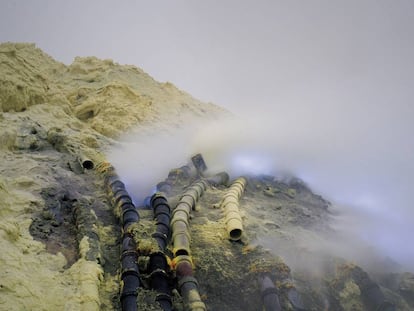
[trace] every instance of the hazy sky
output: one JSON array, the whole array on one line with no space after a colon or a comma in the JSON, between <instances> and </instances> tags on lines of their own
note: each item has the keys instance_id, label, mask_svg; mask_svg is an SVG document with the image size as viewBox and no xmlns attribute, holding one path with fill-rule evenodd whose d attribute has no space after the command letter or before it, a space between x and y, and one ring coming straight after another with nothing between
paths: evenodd
<instances>
[{"instance_id":1,"label":"hazy sky","mask_svg":"<svg viewBox=\"0 0 414 311\"><path fill-rule=\"evenodd\" d=\"M111 58L122 64L133 64L141 67L158 80L170 81L204 101L212 101L233 109L253 103L269 105L293 102L304 97L314 101L327 100L337 96L329 93L325 84L345 92L354 87L362 92L389 84L411 83L413 76L414 1L408 0L371 0L249 1L238 0L182 1L171 0L167 1L62 1L50 0L22 1L2 0L0 4L0 41L25 41L34 42L52 56L69 65L74 57L95 55L101 58ZM356 94L362 98L366 94Z\"/></svg>"},{"instance_id":2,"label":"hazy sky","mask_svg":"<svg viewBox=\"0 0 414 311\"><path fill-rule=\"evenodd\" d=\"M235 153L239 155L252 147L278 167L303 177L314 188L338 202L361 207L363 235L405 262L414 262L414 251L409 237L414 236L414 216L412 198L414 191L414 144L412 136L414 132L414 0L362 0L244 1L238 0L184 1L43 1L20 1L2 0L0 4L0 41L17 41L32 42L58 60L68 64L77 56L94 56L114 59L117 63L137 65L159 81L169 81L203 101L212 101L248 118L247 129L219 127L218 140L207 133L201 134L202 144L198 148L208 154L221 154L220 161Z\"/></svg>"}]
</instances>

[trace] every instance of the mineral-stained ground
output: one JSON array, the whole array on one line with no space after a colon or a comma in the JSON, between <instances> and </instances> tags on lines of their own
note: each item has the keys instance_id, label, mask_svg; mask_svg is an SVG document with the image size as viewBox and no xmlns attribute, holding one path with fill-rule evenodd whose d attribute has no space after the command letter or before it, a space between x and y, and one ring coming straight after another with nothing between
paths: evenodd
<instances>
[{"instance_id":1,"label":"mineral-stained ground","mask_svg":"<svg viewBox=\"0 0 414 311\"><path fill-rule=\"evenodd\" d=\"M212 104L202 103L168 83L158 83L139 68L119 65L110 60L100 60L94 57L78 58L69 66L59 63L31 44L4 43L0 47L0 310L120 310L120 254L121 230L119 219L104 189L104 179L100 171L89 165L104 162L106 152L118 143L120 135L133 128L144 136L157 131L172 132L188 117L201 120L213 119L228 112ZM248 183L239 203L244 229L241 241L229 241L220 201L228 188L224 185L209 185L190 216L191 254L202 300L209 310L262 310L262 297L258 279L264 275L269 276L276 288L283 310L380 310L410 310L414 310L414 274L390 268L390 262L374 269L332 254L315 254L315 250L297 242L300 236L316 241L321 236L333 236L337 234L331 225L333 214L331 203L315 193L298 178L278 179L272 176L246 176ZM175 177L168 201L173 209L181 194L196 179L172 167L165 175ZM143 279L143 286L138 291L138 310L161 310L155 300L156 294ZM152 210L138 202L142 240L150 238L155 229ZM175 287L174 271L169 271L175 310L183 310L183 301ZM309 262L307 269L300 269L303 262Z\"/></svg>"}]
</instances>

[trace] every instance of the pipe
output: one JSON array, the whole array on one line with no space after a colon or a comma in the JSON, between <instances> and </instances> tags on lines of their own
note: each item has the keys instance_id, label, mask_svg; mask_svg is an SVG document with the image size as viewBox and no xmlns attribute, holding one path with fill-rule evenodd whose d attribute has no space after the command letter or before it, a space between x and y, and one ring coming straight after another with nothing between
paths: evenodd
<instances>
[{"instance_id":1,"label":"pipe","mask_svg":"<svg viewBox=\"0 0 414 311\"><path fill-rule=\"evenodd\" d=\"M95 169L95 165L96 163L98 167L102 167L102 163L104 164L108 163L104 161L104 156L100 153L95 151L95 150L85 146L79 145L77 147L73 146L72 147L68 147L67 149L77 160L83 169L90 170Z\"/></svg>"},{"instance_id":2,"label":"pipe","mask_svg":"<svg viewBox=\"0 0 414 311\"><path fill-rule=\"evenodd\" d=\"M93 169L95 166L95 165L92 159L83 152L81 151L78 156L78 161L83 168L89 170Z\"/></svg>"},{"instance_id":3,"label":"pipe","mask_svg":"<svg viewBox=\"0 0 414 311\"><path fill-rule=\"evenodd\" d=\"M193 276L193 264L190 256L180 255L175 257L173 263L175 268L178 281L178 287L184 302L184 309L188 311L206 311L207 309L205 305L202 301L199 293L197 280Z\"/></svg>"},{"instance_id":4,"label":"pipe","mask_svg":"<svg viewBox=\"0 0 414 311\"><path fill-rule=\"evenodd\" d=\"M164 311L172 311L172 303L171 292L169 284L169 277L167 273L169 269L169 266L167 258L164 253L168 244L171 232L170 227L171 210L167 200L161 193L156 193L151 197L150 204L154 214L154 219L156 219L156 232L151 236L157 241L160 251L161 252L155 252L150 255L149 265L148 267L151 287L158 292L157 293L156 300Z\"/></svg>"},{"instance_id":5,"label":"pipe","mask_svg":"<svg viewBox=\"0 0 414 311\"><path fill-rule=\"evenodd\" d=\"M173 251L174 259L173 264L176 271L178 282L178 288L183 298L185 310L194 311L207 311L205 304L202 301L198 289L198 284L196 280L193 276L193 267L190 255L190 240L189 219L191 210L195 209L196 202L203 194L208 184L205 180L198 180L185 190L173 212L171 223L173 246Z\"/></svg>"},{"instance_id":6,"label":"pipe","mask_svg":"<svg viewBox=\"0 0 414 311\"><path fill-rule=\"evenodd\" d=\"M207 185L204 180L198 180L185 190L173 212L171 223L173 246L173 252L174 256L181 255L190 255L190 238L189 221L190 211L194 209L197 201L201 197L205 190Z\"/></svg>"},{"instance_id":7,"label":"pipe","mask_svg":"<svg viewBox=\"0 0 414 311\"><path fill-rule=\"evenodd\" d=\"M170 171L167 178L163 181L159 182L156 186L156 190L157 192L161 192L167 195L171 194L173 189L173 185L182 182L183 180L187 180L193 176L195 175L194 169L193 171L190 166L186 165L183 166L175 169L170 170Z\"/></svg>"},{"instance_id":8,"label":"pipe","mask_svg":"<svg viewBox=\"0 0 414 311\"><path fill-rule=\"evenodd\" d=\"M123 311L137 311L137 301L138 289L141 283L140 278L138 264L137 265L138 254L136 250L136 244L131 234L128 229L131 225L138 222L140 218L137 210L133 203L131 198L126 190L124 183L121 182L113 167L108 162L98 168L104 175L104 179L105 187L111 203L117 216L120 216L121 224L123 230L121 252L121 292L120 297L121 307Z\"/></svg>"},{"instance_id":9,"label":"pipe","mask_svg":"<svg viewBox=\"0 0 414 311\"><path fill-rule=\"evenodd\" d=\"M206 163L205 162L201 154L200 153L195 155L191 158L193 164L196 169L198 174L201 176L203 176L203 174L207 169Z\"/></svg>"},{"instance_id":10,"label":"pipe","mask_svg":"<svg viewBox=\"0 0 414 311\"><path fill-rule=\"evenodd\" d=\"M150 279L151 288L158 292L157 293L156 300L164 311L172 311L172 303L171 292L169 284L169 277L167 272L169 265L166 256L161 252L155 252L150 255L149 265Z\"/></svg>"},{"instance_id":11,"label":"pipe","mask_svg":"<svg viewBox=\"0 0 414 311\"><path fill-rule=\"evenodd\" d=\"M239 201L246 186L247 182L246 178L240 177L233 181L230 187L226 192L223 197L222 201L221 206L224 210L225 221L226 225L227 232L231 240L236 241L240 240L243 232L242 220L239 209Z\"/></svg>"},{"instance_id":12,"label":"pipe","mask_svg":"<svg viewBox=\"0 0 414 311\"><path fill-rule=\"evenodd\" d=\"M138 257L135 249L136 247L135 243L132 237L125 233L122 243L121 264L121 293L120 298L122 310L127 311L137 311L137 292L140 285L139 272L138 266L136 262Z\"/></svg>"},{"instance_id":13,"label":"pipe","mask_svg":"<svg viewBox=\"0 0 414 311\"><path fill-rule=\"evenodd\" d=\"M152 235L157 240L160 250L164 252L168 243L171 234L170 230L171 210L167 200L163 195L159 193L155 193L151 198L150 203L152 209L154 213L154 217L156 220L156 227L157 225L156 232Z\"/></svg>"},{"instance_id":14,"label":"pipe","mask_svg":"<svg viewBox=\"0 0 414 311\"><path fill-rule=\"evenodd\" d=\"M280 311L282 310L280 305L277 288L275 286L270 277L266 275L263 275L259 277L259 282L261 294L262 299L265 311Z\"/></svg>"}]
</instances>

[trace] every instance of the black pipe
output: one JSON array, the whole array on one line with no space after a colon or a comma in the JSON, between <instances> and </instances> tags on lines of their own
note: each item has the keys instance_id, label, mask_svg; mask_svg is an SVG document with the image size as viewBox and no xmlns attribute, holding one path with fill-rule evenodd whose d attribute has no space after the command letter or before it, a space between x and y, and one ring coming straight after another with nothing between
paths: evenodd
<instances>
[{"instance_id":1,"label":"black pipe","mask_svg":"<svg viewBox=\"0 0 414 311\"><path fill-rule=\"evenodd\" d=\"M171 210L167 200L163 195L159 193L155 193L151 198L150 203L154 213L154 217L156 220L156 232L153 236L157 241L161 251L165 251L167 245L171 234L170 225L171 214Z\"/></svg>"},{"instance_id":2,"label":"black pipe","mask_svg":"<svg viewBox=\"0 0 414 311\"><path fill-rule=\"evenodd\" d=\"M164 311L172 311L172 303L171 292L169 282L169 277L167 271L168 267L168 263L164 253L161 252L151 253L149 262L150 280L151 287L158 293L156 299L159 303Z\"/></svg>"},{"instance_id":3,"label":"black pipe","mask_svg":"<svg viewBox=\"0 0 414 311\"><path fill-rule=\"evenodd\" d=\"M138 289L140 285L139 272L137 264L137 253L135 249L135 243L132 237L128 235L124 235L122 246L121 263L121 275L122 285L120 298L122 310L127 311L137 311L137 301Z\"/></svg>"},{"instance_id":4,"label":"black pipe","mask_svg":"<svg viewBox=\"0 0 414 311\"><path fill-rule=\"evenodd\" d=\"M196 169L198 174L202 176L203 174L207 169L206 163L205 162L201 154L195 154L191 159L193 164Z\"/></svg>"},{"instance_id":5,"label":"black pipe","mask_svg":"<svg viewBox=\"0 0 414 311\"><path fill-rule=\"evenodd\" d=\"M106 171L106 175L104 179L105 186L112 205L117 215L121 216L120 221L123 229L123 233L121 251L121 276L122 284L120 292L120 297L121 307L123 311L134 311L138 310L137 301L138 289L141 283L140 279L139 270L137 262L138 258L138 254L136 248L136 244L132 236L129 234L127 229L130 225L138 222L140 218L137 210L133 203L131 198L128 193L123 182L121 182L113 167L111 165Z\"/></svg>"},{"instance_id":6,"label":"black pipe","mask_svg":"<svg viewBox=\"0 0 414 311\"><path fill-rule=\"evenodd\" d=\"M150 204L153 210L156 221L156 232L151 236L157 241L160 251L160 252L151 253L148 268L150 275L151 287L158 292L156 300L164 311L172 311L172 301L168 275L169 265L164 253L168 244L171 233L170 228L171 210L167 200L161 193L156 193L151 197Z\"/></svg>"},{"instance_id":7,"label":"black pipe","mask_svg":"<svg viewBox=\"0 0 414 311\"><path fill-rule=\"evenodd\" d=\"M121 216L124 233L126 230L126 226L127 228L130 224L135 223L139 221L139 215L134 205L130 203L127 203L121 206L122 213Z\"/></svg>"},{"instance_id":8,"label":"black pipe","mask_svg":"<svg viewBox=\"0 0 414 311\"><path fill-rule=\"evenodd\" d=\"M277 288L275 286L273 282L270 278L270 277L266 275L259 276L259 280L261 295L265 311L280 311L282 310L280 305Z\"/></svg>"},{"instance_id":9,"label":"black pipe","mask_svg":"<svg viewBox=\"0 0 414 311\"><path fill-rule=\"evenodd\" d=\"M157 184L156 187L156 191L158 192L162 192L168 194L170 194L172 190L172 184L168 179L165 181L163 181Z\"/></svg>"}]
</instances>

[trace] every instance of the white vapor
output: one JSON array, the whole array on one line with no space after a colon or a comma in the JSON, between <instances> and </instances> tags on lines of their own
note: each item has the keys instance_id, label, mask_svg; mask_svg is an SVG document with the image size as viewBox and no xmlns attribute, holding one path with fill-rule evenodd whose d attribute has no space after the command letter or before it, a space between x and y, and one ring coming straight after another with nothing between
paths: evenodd
<instances>
[{"instance_id":1,"label":"white vapor","mask_svg":"<svg viewBox=\"0 0 414 311\"><path fill-rule=\"evenodd\" d=\"M414 233L414 215L412 204L414 166L413 162L414 146L410 136L414 131L414 124L409 121L414 113L409 105L396 107L380 100L366 104L353 102L351 97L347 98L342 97L330 106L313 105L311 109L296 110L294 106L282 108L281 104L265 111L239 111L240 116L232 119L219 120L215 123L191 125L190 120L187 127L164 135L155 133L153 137L141 138L137 136L128 137L134 141L127 143L125 149L113 151L110 159L141 199L158 182L167 176L169 169L185 164L194 153L201 151L211 171L227 170L233 177L244 174L257 174L292 175L302 178L312 189L337 205L343 206L340 210L341 216L336 223L337 229L345 231L379 249L383 255L396 261L413 270L414 252L409 240ZM352 246L344 246L344 250Z\"/></svg>"}]
</instances>

